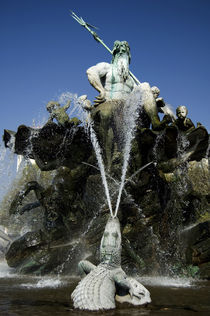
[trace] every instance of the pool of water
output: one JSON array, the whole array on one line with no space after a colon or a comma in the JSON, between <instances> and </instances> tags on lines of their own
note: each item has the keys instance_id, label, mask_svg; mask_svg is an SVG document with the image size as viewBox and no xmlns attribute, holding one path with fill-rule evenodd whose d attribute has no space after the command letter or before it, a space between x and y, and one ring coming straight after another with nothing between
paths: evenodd
<instances>
[{"instance_id":1,"label":"pool of water","mask_svg":"<svg viewBox=\"0 0 210 316\"><path fill-rule=\"evenodd\" d=\"M85 316L94 315L99 315L103 314L108 316L112 316L128 315L132 316L143 315L163 315L167 316L172 315L176 316L199 315L210 315L210 281L198 281L186 279L178 279L147 277L141 278L141 282L147 287L151 294L152 303L145 307L135 307L128 304L118 304L115 310L103 312L91 312L74 310L70 297L73 290L79 281L79 277L65 276L47 276L43 277L25 276L14 275L3 263L0 267L0 315L5 316L9 315L13 316L20 315L34 316L59 315Z\"/></svg>"}]
</instances>

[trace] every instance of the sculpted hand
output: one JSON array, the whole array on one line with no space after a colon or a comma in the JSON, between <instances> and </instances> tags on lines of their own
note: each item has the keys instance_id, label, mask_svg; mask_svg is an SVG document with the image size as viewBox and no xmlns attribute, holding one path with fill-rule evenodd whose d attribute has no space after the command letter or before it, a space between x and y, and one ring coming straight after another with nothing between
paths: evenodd
<instances>
[{"instance_id":1,"label":"sculpted hand","mask_svg":"<svg viewBox=\"0 0 210 316\"><path fill-rule=\"evenodd\" d=\"M96 100L94 100L94 106L97 106L101 103L105 102L106 98L105 100L105 92L106 91L102 90L99 95L99 96L96 97Z\"/></svg>"}]
</instances>

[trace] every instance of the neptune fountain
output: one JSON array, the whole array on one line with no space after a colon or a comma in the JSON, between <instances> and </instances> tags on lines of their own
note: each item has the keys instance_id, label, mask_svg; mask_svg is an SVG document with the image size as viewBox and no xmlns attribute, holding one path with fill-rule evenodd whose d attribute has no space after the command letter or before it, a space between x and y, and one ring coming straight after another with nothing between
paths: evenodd
<instances>
[{"instance_id":1,"label":"neptune fountain","mask_svg":"<svg viewBox=\"0 0 210 316\"><path fill-rule=\"evenodd\" d=\"M23 125L19 126L17 132L5 129L3 138L5 146L27 161L22 181L9 196L10 203L6 213L2 215L2 221L16 233L16 238L9 239L5 254L8 265L20 273L42 275L50 273L76 273L79 261L79 271L83 278L72 293L72 298L75 308L91 310L110 309L115 307L115 301L141 305L151 302L149 291L135 278L127 275L144 274L159 274L200 273L200 277L210 278L210 250L208 244L210 228L208 202L209 197L208 188L197 188L196 183L203 182L208 175L206 169L193 180L200 165L208 162L209 135L205 127L199 122L196 127L187 116L188 112L186 106L178 106L176 112L177 118L159 95L160 91L157 87L152 87L146 82L141 83L129 70L131 58L129 44L125 41L115 41L112 53L112 63L102 62L89 68L87 74L89 82L99 93L92 105L85 95L73 100L68 99L66 104L62 106L58 101L50 101L47 105L47 110L51 115L42 128L34 128ZM26 221L33 216L34 209L39 211L38 226L22 235L18 235L21 225L19 220L16 228L12 223L17 219L22 218ZM73 117L67 114L73 103L77 116ZM39 179L33 175L41 170ZM92 32L95 39L100 40L96 33ZM83 26L90 28L82 19ZM99 252L99 242L102 235L101 244Z\"/></svg>"}]
</instances>

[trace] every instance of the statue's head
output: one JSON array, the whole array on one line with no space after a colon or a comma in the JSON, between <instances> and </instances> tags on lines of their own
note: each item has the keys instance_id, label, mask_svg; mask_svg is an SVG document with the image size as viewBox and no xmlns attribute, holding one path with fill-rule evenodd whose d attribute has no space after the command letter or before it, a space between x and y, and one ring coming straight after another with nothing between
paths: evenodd
<instances>
[{"instance_id":1,"label":"statue's head","mask_svg":"<svg viewBox=\"0 0 210 316\"><path fill-rule=\"evenodd\" d=\"M178 106L176 110L176 114L178 118L183 120L184 119L185 119L188 113L187 107L183 105L179 106Z\"/></svg>"},{"instance_id":2,"label":"statue's head","mask_svg":"<svg viewBox=\"0 0 210 316\"><path fill-rule=\"evenodd\" d=\"M120 41L118 40L114 42L114 46L112 52L113 56L112 60L112 64L114 60L116 55L120 55L127 54L129 59L129 64L131 59L130 49L129 45L127 41Z\"/></svg>"},{"instance_id":3,"label":"statue's head","mask_svg":"<svg viewBox=\"0 0 210 316\"><path fill-rule=\"evenodd\" d=\"M54 101L50 101L50 103L49 101L46 107L47 111L51 113L52 111L61 106L60 105L59 103Z\"/></svg>"},{"instance_id":4,"label":"statue's head","mask_svg":"<svg viewBox=\"0 0 210 316\"><path fill-rule=\"evenodd\" d=\"M100 260L102 263L115 264L120 264L121 258L121 233L119 219L115 217L115 218L110 217L107 222L101 241L100 250Z\"/></svg>"},{"instance_id":5,"label":"statue's head","mask_svg":"<svg viewBox=\"0 0 210 316\"><path fill-rule=\"evenodd\" d=\"M157 99L160 93L160 91L158 87L154 86L150 88L152 89L151 90L155 99Z\"/></svg>"}]
</instances>

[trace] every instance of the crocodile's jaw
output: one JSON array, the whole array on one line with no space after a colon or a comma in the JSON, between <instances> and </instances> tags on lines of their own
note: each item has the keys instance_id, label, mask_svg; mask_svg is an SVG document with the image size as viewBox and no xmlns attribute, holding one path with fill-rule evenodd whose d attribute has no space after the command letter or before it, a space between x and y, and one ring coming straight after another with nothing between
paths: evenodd
<instances>
[{"instance_id":1,"label":"crocodile's jaw","mask_svg":"<svg viewBox=\"0 0 210 316\"><path fill-rule=\"evenodd\" d=\"M106 226L105 227L104 233L101 240L100 251L100 259L101 263L103 263L111 265L120 265L121 263L121 235L120 224L118 218L114 218L110 217L107 222Z\"/></svg>"}]
</instances>

